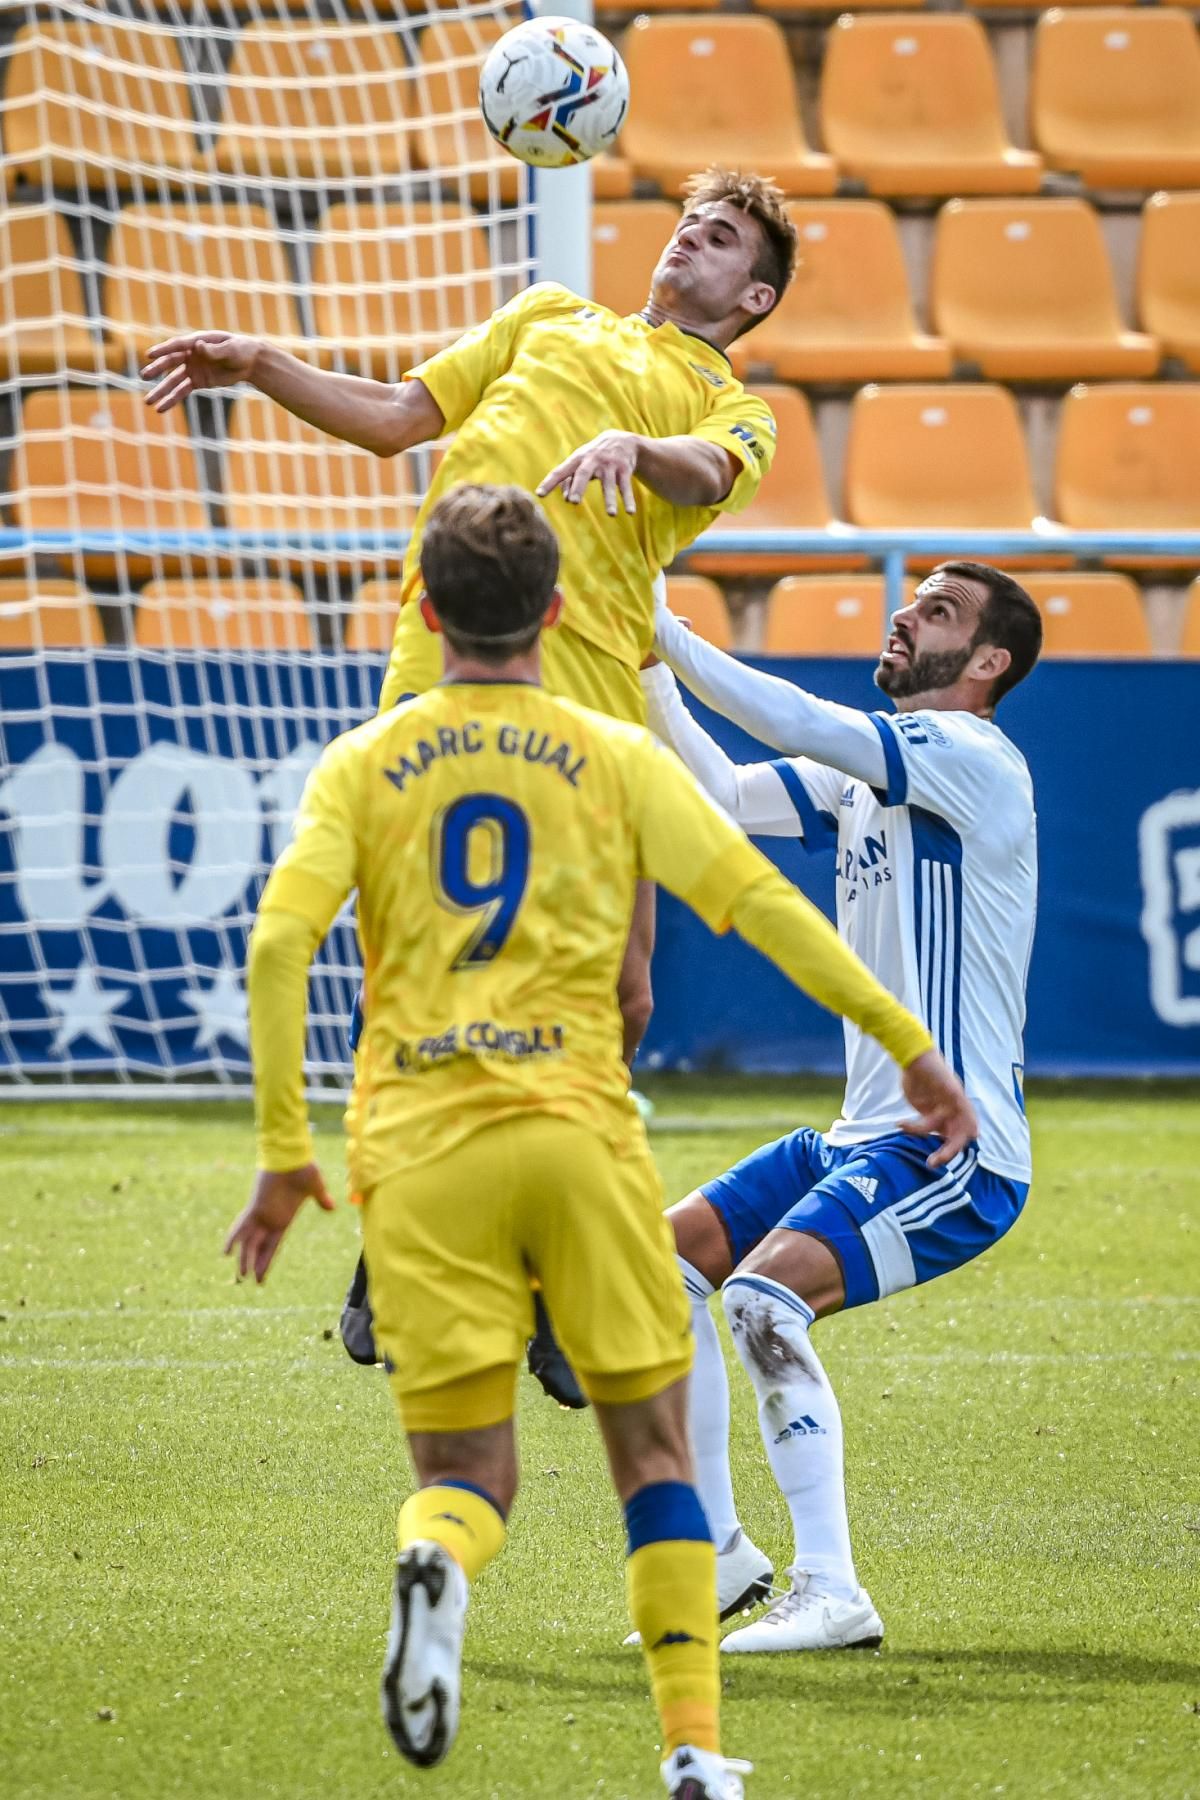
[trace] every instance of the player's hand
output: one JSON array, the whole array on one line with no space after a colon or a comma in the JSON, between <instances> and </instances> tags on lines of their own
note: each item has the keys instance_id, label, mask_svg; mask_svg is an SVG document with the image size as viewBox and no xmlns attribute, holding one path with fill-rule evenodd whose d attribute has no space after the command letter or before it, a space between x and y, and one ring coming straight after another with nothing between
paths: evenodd
<instances>
[{"instance_id":1,"label":"player's hand","mask_svg":"<svg viewBox=\"0 0 1200 1800\"><path fill-rule=\"evenodd\" d=\"M261 345L258 339L222 332L209 331L180 335L152 347L141 370L142 379L154 383L145 399L157 412L164 413L182 402L189 394L205 389L232 385L251 377Z\"/></svg>"},{"instance_id":2,"label":"player's hand","mask_svg":"<svg viewBox=\"0 0 1200 1800\"><path fill-rule=\"evenodd\" d=\"M332 1211L335 1204L327 1190L320 1170L314 1162L284 1173L259 1171L248 1203L229 1231L224 1246L224 1254L230 1255L237 1251L239 1278L252 1274L260 1285L264 1280L285 1233L302 1205L311 1195L323 1210Z\"/></svg>"},{"instance_id":3,"label":"player's hand","mask_svg":"<svg viewBox=\"0 0 1200 1800\"><path fill-rule=\"evenodd\" d=\"M627 513L633 515L637 509L633 486L638 457L639 439L634 433L611 430L600 434L547 474L535 492L541 499L559 487L568 504L577 505L582 501L591 482L595 479L601 483L606 511L609 516L617 516L619 496Z\"/></svg>"},{"instance_id":4,"label":"player's hand","mask_svg":"<svg viewBox=\"0 0 1200 1800\"><path fill-rule=\"evenodd\" d=\"M902 1085L906 1097L918 1116L902 1122L901 1129L912 1135L936 1135L942 1139L941 1147L927 1158L927 1165L933 1169L943 1166L964 1150L978 1136L978 1125L973 1107L961 1083L937 1051L931 1050L918 1057L902 1072Z\"/></svg>"}]
</instances>

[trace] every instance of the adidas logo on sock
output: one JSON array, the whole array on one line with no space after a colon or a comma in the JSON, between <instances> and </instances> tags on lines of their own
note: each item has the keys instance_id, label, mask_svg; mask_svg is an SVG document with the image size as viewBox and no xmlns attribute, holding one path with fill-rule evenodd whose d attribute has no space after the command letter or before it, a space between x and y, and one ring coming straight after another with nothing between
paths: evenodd
<instances>
[{"instance_id":1,"label":"adidas logo on sock","mask_svg":"<svg viewBox=\"0 0 1200 1800\"><path fill-rule=\"evenodd\" d=\"M857 1190L870 1203L874 1203L877 1194L878 1178L856 1175L846 1176L846 1182Z\"/></svg>"},{"instance_id":2,"label":"adidas logo on sock","mask_svg":"<svg viewBox=\"0 0 1200 1800\"><path fill-rule=\"evenodd\" d=\"M777 1445L801 1435L826 1435L825 1429L808 1415L804 1415L791 1422L772 1440Z\"/></svg>"}]
</instances>

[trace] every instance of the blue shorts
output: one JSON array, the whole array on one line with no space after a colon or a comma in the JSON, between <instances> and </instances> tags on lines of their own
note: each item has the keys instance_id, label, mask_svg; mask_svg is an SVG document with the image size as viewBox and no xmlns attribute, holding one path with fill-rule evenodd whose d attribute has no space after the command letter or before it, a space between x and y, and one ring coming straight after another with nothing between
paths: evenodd
<instances>
[{"instance_id":1,"label":"blue shorts","mask_svg":"<svg viewBox=\"0 0 1200 1800\"><path fill-rule=\"evenodd\" d=\"M847 1308L861 1305L949 1272L992 1247L1014 1223L1028 1194L1028 1185L982 1168L973 1145L939 1170L930 1170L925 1161L939 1140L896 1133L861 1144L834 1146L820 1133L807 1127L764 1146L701 1188L722 1221L736 1267L767 1233L778 1228L810 1233L829 1246L843 1270Z\"/></svg>"}]
</instances>

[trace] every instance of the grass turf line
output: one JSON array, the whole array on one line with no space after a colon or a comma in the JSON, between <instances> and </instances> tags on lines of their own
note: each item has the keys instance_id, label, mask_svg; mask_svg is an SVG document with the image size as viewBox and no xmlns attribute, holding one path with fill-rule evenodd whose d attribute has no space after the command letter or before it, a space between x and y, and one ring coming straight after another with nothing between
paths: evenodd
<instances>
[{"instance_id":1,"label":"grass turf line","mask_svg":"<svg viewBox=\"0 0 1200 1800\"><path fill-rule=\"evenodd\" d=\"M470 1618L463 1730L449 1763L425 1775L391 1753L376 1712L394 1513L408 1480L384 1381L350 1366L331 1332L355 1250L353 1215L304 1218L262 1293L234 1286L218 1245L247 1188L251 1140L245 1108L34 1105L0 1113L5 1182L0 1207L0 1565L5 1569L0 1677L0 1796L137 1800L422 1796L440 1800L646 1800L658 1792L654 1726L639 1657L624 1650L621 1531L591 1422L559 1412L522 1380L523 1487L505 1556L479 1581ZM1026 1216L1004 1244L952 1278L820 1327L819 1342L845 1409L850 1492L860 1571L888 1624L884 1652L804 1659L742 1659L724 1671L728 1751L755 1759L747 1800L865 1796L1143 1796L1169 1800L1200 1794L1200 1674L1196 1666L1200 1508L1194 1457L1200 1306L1194 1090L1041 1088L1031 1098L1039 1176ZM664 1080L648 1084L664 1118L686 1116L702 1128L655 1143L671 1198L757 1144L756 1116L825 1122L837 1100L829 1085ZM735 1373L735 1466L746 1527L783 1564L789 1552L786 1515L763 1464L748 1383ZM331 1114L320 1135L327 1176L341 1178L341 1147Z\"/></svg>"}]
</instances>

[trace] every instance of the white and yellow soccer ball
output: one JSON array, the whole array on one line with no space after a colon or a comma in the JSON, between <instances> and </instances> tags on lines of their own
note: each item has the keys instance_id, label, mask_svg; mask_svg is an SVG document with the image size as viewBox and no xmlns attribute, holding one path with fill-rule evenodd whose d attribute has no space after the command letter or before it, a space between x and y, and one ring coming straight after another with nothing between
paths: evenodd
<instances>
[{"instance_id":1,"label":"white and yellow soccer ball","mask_svg":"<svg viewBox=\"0 0 1200 1800\"><path fill-rule=\"evenodd\" d=\"M480 70L479 105L491 136L518 159L536 167L556 168L584 162L613 145L629 107L628 74L614 46L594 27L573 19L551 17L526 20L503 35L494 46Z\"/></svg>"}]
</instances>

